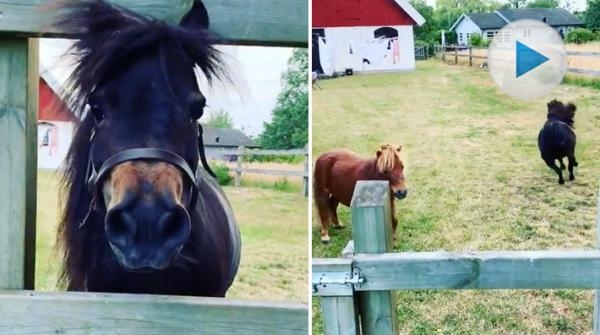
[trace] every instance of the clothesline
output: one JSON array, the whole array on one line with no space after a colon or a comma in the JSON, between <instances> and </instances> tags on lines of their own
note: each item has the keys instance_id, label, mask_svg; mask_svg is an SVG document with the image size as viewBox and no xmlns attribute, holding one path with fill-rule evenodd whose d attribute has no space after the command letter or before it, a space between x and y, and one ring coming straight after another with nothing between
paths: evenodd
<instances>
[{"instance_id":1,"label":"clothesline","mask_svg":"<svg viewBox=\"0 0 600 335\"><path fill-rule=\"evenodd\" d=\"M335 44L340 42L348 45L348 53L356 57L360 58L364 68L365 64L372 66L377 66L387 58L390 50L392 50L392 61L394 65L399 61L400 51L398 37L386 38L388 37L381 37L374 39L370 39L350 40L338 37L328 38L319 36L318 41L321 66L325 74L330 75L334 72L334 60Z\"/></svg>"}]
</instances>

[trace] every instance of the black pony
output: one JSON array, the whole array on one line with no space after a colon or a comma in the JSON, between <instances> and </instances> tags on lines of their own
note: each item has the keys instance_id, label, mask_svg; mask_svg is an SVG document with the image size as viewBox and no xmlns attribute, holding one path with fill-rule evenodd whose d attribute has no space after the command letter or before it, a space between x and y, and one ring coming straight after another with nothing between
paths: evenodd
<instances>
[{"instance_id":1,"label":"black pony","mask_svg":"<svg viewBox=\"0 0 600 335\"><path fill-rule=\"evenodd\" d=\"M562 172L565 168L563 160L564 156L568 158L568 163L569 179L574 180L573 168L579 166L575 156L576 136L574 130L574 119L576 108L575 104L569 103L565 105L556 99L551 101L547 105L548 109L547 120L540 132L538 138L538 146L540 150L542 158L550 168L551 168L559 175L559 184L564 184ZM560 169L556 164L555 160L558 160L560 164Z\"/></svg>"},{"instance_id":2,"label":"black pony","mask_svg":"<svg viewBox=\"0 0 600 335\"><path fill-rule=\"evenodd\" d=\"M197 1L178 26L171 26L98 0L85 0L65 3L67 13L58 23L64 30L81 32L71 51L76 60L75 68L69 79L65 98L79 121L75 135L65 163L63 184L66 194L58 241L64 253L61 282L68 290L210 296L224 296L237 272L240 255L240 236L229 204L215 179L211 176L204 157L198 121L207 102L197 85L194 69L197 65L208 80L227 77L221 67L219 53L213 46L217 39L208 30L208 15L202 3Z\"/></svg>"}]
</instances>

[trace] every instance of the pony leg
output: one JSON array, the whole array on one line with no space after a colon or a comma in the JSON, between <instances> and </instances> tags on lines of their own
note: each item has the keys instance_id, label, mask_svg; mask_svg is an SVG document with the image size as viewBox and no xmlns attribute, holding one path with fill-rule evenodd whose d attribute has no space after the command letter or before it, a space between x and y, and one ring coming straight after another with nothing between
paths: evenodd
<instances>
[{"instance_id":1,"label":"pony leg","mask_svg":"<svg viewBox=\"0 0 600 335\"><path fill-rule=\"evenodd\" d=\"M569 157L568 155L568 162L569 180L571 181L575 179L574 173L573 172L576 161L574 155L570 155Z\"/></svg>"},{"instance_id":2,"label":"pony leg","mask_svg":"<svg viewBox=\"0 0 600 335\"><path fill-rule=\"evenodd\" d=\"M330 217L330 212L328 206L328 199L321 196L316 196L315 199L316 205L319 213L321 224L321 243L329 243L330 239L328 232L328 229Z\"/></svg>"},{"instance_id":3,"label":"pony leg","mask_svg":"<svg viewBox=\"0 0 600 335\"><path fill-rule=\"evenodd\" d=\"M557 173L559 177L559 184L564 184L564 180L563 178L561 169L555 164L555 160L551 158L543 158L545 162L545 163Z\"/></svg>"},{"instance_id":4,"label":"pony leg","mask_svg":"<svg viewBox=\"0 0 600 335\"><path fill-rule=\"evenodd\" d=\"M562 158L560 160L559 158L560 168L561 170L565 170L566 168Z\"/></svg>"},{"instance_id":5,"label":"pony leg","mask_svg":"<svg viewBox=\"0 0 600 335\"><path fill-rule=\"evenodd\" d=\"M340 229L344 227L344 225L340 223L338 217L337 212L337 208L339 204L339 202L336 198L332 196L329 200L329 206L330 214L332 218L333 227L336 228Z\"/></svg>"},{"instance_id":6,"label":"pony leg","mask_svg":"<svg viewBox=\"0 0 600 335\"><path fill-rule=\"evenodd\" d=\"M394 244L397 240L397 232L398 220L396 214L394 197L392 193L391 198L391 204L390 209L391 207L392 227L392 236Z\"/></svg>"}]
</instances>

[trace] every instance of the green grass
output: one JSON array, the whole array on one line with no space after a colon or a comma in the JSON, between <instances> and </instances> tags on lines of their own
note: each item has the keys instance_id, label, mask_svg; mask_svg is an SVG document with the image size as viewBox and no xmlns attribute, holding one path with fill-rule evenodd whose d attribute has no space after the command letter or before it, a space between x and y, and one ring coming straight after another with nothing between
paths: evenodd
<instances>
[{"instance_id":1,"label":"green grass","mask_svg":"<svg viewBox=\"0 0 600 335\"><path fill-rule=\"evenodd\" d=\"M307 212L308 200L299 193L285 193L274 190L242 187L225 187L225 192L233 207L240 229L243 242L241 264L237 277L228 293L228 297L235 298L274 301L290 301L307 303L307 276L308 250L307 241L308 233L306 224L308 217ZM36 270L36 290L55 290L60 261L53 249L56 231L58 198L57 175L47 171L39 171L38 176L38 196Z\"/></svg>"},{"instance_id":2,"label":"green grass","mask_svg":"<svg viewBox=\"0 0 600 335\"><path fill-rule=\"evenodd\" d=\"M487 72L430 61L417 63L417 70L410 73L394 73L347 77L320 82L322 89L313 90L313 158L327 150L338 147L347 148L370 157L382 143L401 144L409 195L405 200L395 200L399 223L396 251L595 249L595 228L596 198L600 173L600 138L597 134L600 124L600 95L594 90L571 85L561 85L546 98L520 102L501 93ZM398 292L397 309L401 334L583 334L592 330L592 290L482 290L476 291L416 290ZM547 102L553 98L577 104L576 127L578 141L576 154L580 164L575 181L559 185L555 174L541 160L537 147L537 135L545 119ZM331 245L320 244L318 215L313 208L313 257L338 257L351 235L351 225L342 230L330 229ZM323 334L321 316L316 298L313 304L313 334ZM340 221L350 223L349 208L339 207Z\"/></svg>"},{"instance_id":3,"label":"green grass","mask_svg":"<svg viewBox=\"0 0 600 335\"><path fill-rule=\"evenodd\" d=\"M587 87L595 89L600 90L600 79L598 78L593 78L582 76L568 74L564 77L563 82L564 84L568 84L575 85L583 87Z\"/></svg>"}]
</instances>

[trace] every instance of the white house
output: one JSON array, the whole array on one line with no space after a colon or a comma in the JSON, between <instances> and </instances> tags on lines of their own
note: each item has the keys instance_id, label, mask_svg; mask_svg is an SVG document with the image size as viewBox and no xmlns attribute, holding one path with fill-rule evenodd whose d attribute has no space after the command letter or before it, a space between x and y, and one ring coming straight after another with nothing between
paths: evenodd
<instances>
[{"instance_id":1,"label":"white house","mask_svg":"<svg viewBox=\"0 0 600 335\"><path fill-rule=\"evenodd\" d=\"M450 30L456 32L458 45L468 45L470 36L474 34L478 34L487 39L491 39L508 23L524 19L529 19L543 22L557 30L562 37L566 36L567 32L572 29L578 27L583 26L583 23L574 15L562 8L527 8L518 10L508 9L501 9L497 10L492 13L478 13L462 14L452 26Z\"/></svg>"},{"instance_id":2,"label":"white house","mask_svg":"<svg viewBox=\"0 0 600 335\"><path fill-rule=\"evenodd\" d=\"M422 24L426 21L407 0L372 0L368 1L346 0L312 0L313 9L312 52L313 59L312 66L313 72L324 73L330 76L334 72L391 71L414 70L415 64L413 26Z\"/></svg>"}]
</instances>

